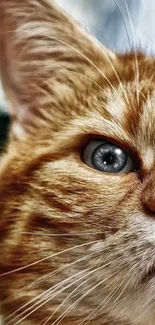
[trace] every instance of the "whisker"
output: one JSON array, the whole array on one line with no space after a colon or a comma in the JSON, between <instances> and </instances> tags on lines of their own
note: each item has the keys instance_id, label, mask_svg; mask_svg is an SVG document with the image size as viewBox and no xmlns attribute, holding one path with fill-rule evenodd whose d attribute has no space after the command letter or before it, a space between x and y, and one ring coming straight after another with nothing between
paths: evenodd
<instances>
[{"instance_id":1,"label":"whisker","mask_svg":"<svg viewBox=\"0 0 155 325\"><path fill-rule=\"evenodd\" d=\"M74 249L89 245L96 243L98 243L98 240L90 242L89 242L82 244L74 246L70 248L64 249L66 250L60 251L58 252L41 259L37 261L31 263L25 266L18 268L17 269L2 273L1 275L0 273L0 277L5 276L9 274L10 274L26 269L30 267L38 264L44 261L59 255L67 252L70 251L74 250Z\"/></svg>"},{"instance_id":2,"label":"whisker","mask_svg":"<svg viewBox=\"0 0 155 325\"><path fill-rule=\"evenodd\" d=\"M139 263L137 261L136 265L135 265L131 268L129 272L131 275L128 280L129 281L125 281L127 280L125 276L124 278L124 282L123 280L121 284L123 287L124 283L125 285L122 289L118 296L116 298L113 303L113 308L115 307L117 302L121 297L131 281L132 277L133 279L134 273L131 272L134 270L135 270L135 275L137 270L136 269L136 268ZM120 286L119 286L114 294L116 294L116 293L120 288ZM105 307L103 306L101 309L102 309ZM112 295L111 299L113 297Z\"/></svg>"},{"instance_id":3,"label":"whisker","mask_svg":"<svg viewBox=\"0 0 155 325\"><path fill-rule=\"evenodd\" d=\"M115 4L118 10L120 15L123 22L123 24L125 28L127 36L131 50L132 50L132 45L131 40L129 34L129 33L125 20L122 12L116 0L113 0L113 1Z\"/></svg>"},{"instance_id":4,"label":"whisker","mask_svg":"<svg viewBox=\"0 0 155 325\"><path fill-rule=\"evenodd\" d=\"M137 270L136 269L136 268L139 263L137 261L136 265L135 265L131 268L129 272L131 275L128 280L129 281L125 281L127 280L125 276L123 283L122 281L122 285L124 285L125 282L125 285L118 296L117 297L114 302L114 306L121 297L131 281L131 280L134 275L133 270L135 271L135 275Z\"/></svg>"},{"instance_id":5,"label":"whisker","mask_svg":"<svg viewBox=\"0 0 155 325\"><path fill-rule=\"evenodd\" d=\"M115 292L118 287L116 287L116 289L115 287L106 298L93 310L90 315L87 316L83 321L78 324L81 325L84 323L86 324L84 325L87 325L94 317L95 316L99 313L102 308L99 307L103 307L103 303L106 303L104 302L108 303L108 302L112 297L115 293ZM115 281L115 280L111 283L113 284ZM84 322L87 321L86 323Z\"/></svg>"},{"instance_id":6,"label":"whisker","mask_svg":"<svg viewBox=\"0 0 155 325\"><path fill-rule=\"evenodd\" d=\"M46 37L50 39L54 40L64 45L78 54L82 57L94 67L99 73L107 82L114 91L116 90L110 81L99 67L83 53L79 50L71 45L60 39L56 37L52 36L49 35L45 33L41 33L40 36ZM19 29L18 28L18 33L19 31L22 32L29 33L31 32L31 36L34 35L38 35L38 33L34 31L35 32L29 31L31 30L21 29L23 28ZM10 30L3 33L11 33L16 31L17 33L17 30Z\"/></svg>"},{"instance_id":7,"label":"whisker","mask_svg":"<svg viewBox=\"0 0 155 325\"><path fill-rule=\"evenodd\" d=\"M74 74L87 80L88 80L98 87L101 91L104 91L104 88L99 85L99 84L89 77L81 73L67 69L66 68L66 73ZM45 80L45 82L49 81L47 80L49 79ZM44 82L42 83L41 84L41 85L45 83Z\"/></svg>"},{"instance_id":8,"label":"whisker","mask_svg":"<svg viewBox=\"0 0 155 325\"><path fill-rule=\"evenodd\" d=\"M21 319L14 324L12 325L16 325L22 321L44 305L53 299L61 293L67 289L71 287L76 283L81 280L82 280L86 277L95 272L97 270L93 270L73 282L60 290L57 292L52 295L54 296L50 296L51 294L51 292L50 291L45 301L45 298L44 298L40 301L36 303L32 306L30 307L25 311L20 314L20 315L21 316L31 309L33 308L41 302L41 304L27 314ZM19 317L19 315L12 320L10 321L5 325L8 325L17 318ZM89 268L80 272L78 273L80 273L84 272L92 268ZM89 278L85 281L85 282L89 281L93 276ZM53 291L53 286L52 289ZM83 283L81 285L84 283L83 281Z\"/></svg>"},{"instance_id":9,"label":"whisker","mask_svg":"<svg viewBox=\"0 0 155 325\"><path fill-rule=\"evenodd\" d=\"M71 296L72 298L76 295L73 295L73 293L77 292L78 289L82 286L83 286L83 284L87 282L92 278L94 277L92 276L87 279L81 284L72 291L64 300L58 307L54 312L53 314L49 316L49 317L43 325L46 325L47 323L56 313L64 304ZM99 270L102 269L104 269L108 264L104 265L103 265L97 268L92 271L91 270L89 274L90 276L90 273L94 273ZM109 279L109 277L112 277L110 276L108 277L102 281L102 283ZM57 322L62 315L53 323L51 324L53 325ZM120 257L114 261L113 262L114 262L120 259ZM66 310L69 310L72 306L72 305ZM80 298L80 302L81 301L81 297L77 300L79 301ZM111 264L112 262L108 263ZM111 275L113 276L116 274ZM63 312L65 313L68 311ZM76 301L75 303L77 304ZM60 321L61 323L61 320Z\"/></svg>"},{"instance_id":10,"label":"whisker","mask_svg":"<svg viewBox=\"0 0 155 325\"><path fill-rule=\"evenodd\" d=\"M31 288L36 285L43 281L43 280L47 280L48 279L52 276L57 274L62 271L63 271L69 267L74 265L80 262L85 260L91 256L97 253L95 252L88 254L77 260L68 264L64 267L61 267L56 270L51 272L47 275L45 275L32 283L33 284L28 285L29 288Z\"/></svg>"},{"instance_id":11,"label":"whisker","mask_svg":"<svg viewBox=\"0 0 155 325\"><path fill-rule=\"evenodd\" d=\"M43 325L46 325L49 321L49 320L53 318L53 317L57 312L71 296L73 300L73 298L77 295L77 292L79 288L80 288L86 283L92 279L93 279L94 275L95 271L96 273L96 270L97 270L103 267L103 266L100 267L96 269L93 269L93 271L91 273L93 273L93 275L87 279L83 282L70 293L57 308L52 314L53 315L50 315ZM85 289L85 291L88 287L93 286L89 284ZM97 261L98 263L98 260L101 258L98 258ZM102 276L101 274L100 278ZM74 295L72 294L75 293ZM89 274L90 276L90 272Z\"/></svg>"},{"instance_id":12,"label":"whisker","mask_svg":"<svg viewBox=\"0 0 155 325\"><path fill-rule=\"evenodd\" d=\"M80 73L73 71L67 69L67 73L72 73L86 79L87 80L91 81L91 82L100 88L100 90L104 91L103 87L102 87L96 82L90 78Z\"/></svg>"},{"instance_id":13,"label":"whisker","mask_svg":"<svg viewBox=\"0 0 155 325\"><path fill-rule=\"evenodd\" d=\"M143 306L143 310L146 310L146 306L147 307L151 304L152 306L152 297L151 294L149 299L146 299L146 301ZM155 261L154 257L152 257L151 262L150 260L147 270L147 274L149 272L149 268L153 265L154 265ZM138 320L140 317L139 315Z\"/></svg>"},{"instance_id":14,"label":"whisker","mask_svg":"<svg viewBox=\"0 0 155 325\"><path fill-rule=\"evenodd\" d=\"M74 236L72 237L80 236L95 235L102 234L100 235L104 234L103 230L102 232L88 232L72 233L56 233L52 234L44 233L26 232L27 231L17 232L16 230L16 234L22 234L29 235L45 237L47 236L48 237L67 237ZM104 228L109 229L113 228L107 226Z\"/></svg>"},{"instance_id":15,"label":"whisker","mask_svg":"<svg viewBox=\"0 0 155 325\"><path fill-rule=\"evenodd\" d=\"M78 54L82 57L94 67L99 73L107 82L111 88L114 92L115 93L116 93L115 88L107 77L101 69L90 59L82 52L76 48L62 40L53 36L47 35L49 34L42 33L38 35L46 37L48 37L47 38L55 40L64 45ZM17 31L28 33L30 32L29 30L21 29L20 29ZM37 32L33 32L31 31L31 35L37 35L39 34ZM113 66L113 72L115 68L112 64L111 60L109 58L109 62L111 66ZM117 72L115 69L115 74L116 74L119 81L121 82ZM14 30L10 30L5 33L9 33L14 32ZM127 99L128 100L127 96L125 94L125 96ZM108 55L104 49L104 52ZM118 107L120 106L116 103L116 104ZM102 90L104 89L101 86ZM96 42L98 45L97 41ZM100 46L101 48L101 45ZM103 48L102 49L103 51Z\"/></svg>"},{"instance_id":16,"label":"whisker","mask_svg":"<svg viewBox=\"0 0 155 325\"><path fill-rule=\"evenodd\" d=\"M144 93L140 90L139 89L139 94L141 94L141 95L146 102L147 100L146 94L145 96Z\"/></svg>"},{"instance_id":17,"label":"whisker","mask_svg":"<svg viewBox=\"0 0 155 325\"><path fill-rule=\"evenodd\" d=\"M113 0L113 1L117 7L118 10L122 19L126 32L128 39L131 50L133 49L134 57L135 75L135 80L136 92L137 102L139 106L139 71L138 60L136 50L135 48L136 42L133 29L133 25L132 23L130 14L128 6L126 0L125 1L126 9L130 26L131 31L133 40L133 46L132 45L127 26L122 12L116 0Z\"/></svg>"},{"instance_id":18,"label":"whisker","mask_svg":"<svg viewBox=\"0 0 155 325\"><path fill-rule=\"evenodd\" d=\"M104 72L90 59L82 52L76 48L67 43L60 39L50 35L43 33L40 34L40 36L47 37L47 38L55 40L60 43L66 46L70 49L74 51L82 57L94 67L99 73L107 82L113 91L116 96L118 97L118 95L115 88ZM129 104L129 99L127 95L124 87L117 72L108 55L104 48L103 48L100 43L100 48L102 48L106 54L108 58L108 60L118 80L124 94L124 96ZM104 89L97 83L90 78L86 76L85 75L86 79L93 81L94 84L98 85L99 88L103 91ZM18 29L18 31L28 33L30 33L30 31L28 30L22 29ZM9 30L4 33L11 33L15 31L16 30ZM31 35L38 35L38 33L37 32L33 32L31 31ZM82 76L82 74L74 72L70 70L67 71L70 72L74 73L78 75L78 74ZM119 108L121 108L120 107L116 101L115 105ZM98 44L97 40L96 39L96 44Z\"/></svg>"},{"instance_id":19,"label":"whisker","mask_svg":"<svg viewBox=\"0 0 155 325\"><path fill-rule=\"evenodd\" d=\"M48 289L36 297L34 298L29 302L23 306L21 307L12 314L7 317L7 319L8 319L16 313L21 310L25 307L39 298L43 296L43 300L42 301L45 299L44 296L44 295L48 293L48 299L50 293L54 292L55 289L57 289L63 285L70 280L91 269L93 267L89 267L91 268L88 268L79 272L64 280L59 283L58 283L51 288ZM78 279L72 283L68 285L57 293L55 294L57 295L63 291L68 288L81 279L82 278ZM41 302L39 301L40 302L36 302L33 306L29 307L26 311L23 311L20 315L20 316L24 314L26 312L33 308ZM37 309L41 307L44 304L50 300L54 298L53 297L49 297L51 298L47 301L43 302L43 304L37 308ZM12 319L15 320L19 315ZM8 323L8 324L13 321L11 319ZM106 268L106 265L105 266Z\"/></svg>"},{"instance_id":20,"label":"whisker","mask_svg":"<svg viewBox=\"0 0 155 325\"><path fill-rule=\"evenodd\" d=\"M7 325L11 324L13 322L20 316L22 316L33 308L35 307L37 307L27 314L21 319L14 324L13 325L20 323L22 321L33 313L40 308L49 301L56 297L57 295L70 287L75 283L82 279L83 277L83 276L76 280L65 287L61 289L57 292L56 293L55 292L60 287L67 282L73 278L76 277L81 274L92 268L88 268L86 269L81 271L55 285L51 288L48 289L36 297L34 298L28 303L24 306L28 305L42 296L43 296L48 293L48 294L47 298L43 297L43 299L42 299L37 302L32 306L31 306L24 311L20 313L20 314L16 316L8 322L5 324ZM52 293L54 293L52 297L50 296L51 294ZM88 276L86 275L88 274L84 275L84 276ZM11 316L12 315L8 316L11 317ZM39 306L37 305L40 304ZM49 295L50 297L49 299Z\"/></svg>"},{"instance_id":21,"label":"whisker","mask_svg":"<svg viewBox=\"0 0 155 325\"><path fill-rule=\"evenodd\" d=\"M128 286L130 282L133 275L132 273L130 278L129 276L129 279L126 283L126 278L128 277L124 277L123 281L115 288L110 293L99 305L99 306L86 318L90 320L84 324L87 325L89 322L91 320L101 312L105 306L110 300L117 292L120 288L120 287L124 285L125 282L125 285L120 293L115 300L113 304L113 309L116 304L118 300L122 295L125 290ZM130 273L135 269L138 264L138 261L135 265L131 268ZM78 325L82 325L86 319L85 319ZM114 280L113 284L115 282ZM91 318L89 317L92 316Z\"/></svg>"},{"instance_id":22,"label":"whisker","mask_svg":"<svg viewBox=\"0 0 155 325\"><path fill-rule=\"evenodd\" d=\"M90 289L79 298L68 308L67 309L61 316L59 316L57 320L52 323L52 325L53 325L57 324L56 325L60 324L60 323L68 314L77 304L83 300L86 296L100 285L102 284L110 278L114 276L116 274L113 274L108 277L109 278L104 279L98 283Z\"/></svg>"},{"instance_id":23,"label":"whisker","mask_svg":"<svg viewBox=\"0 0 155 325\"><path fill-rule=\"evenodd\" d=\"M88 276L100 269L103 269L114 262L120 259L120 257L118 257L118 258L111 262L109 262L105 265L103 265L94 270L92 270L91 269L91 267L80 272L62 281L51 288L50 288L43 293L36 297L36 299L34 298L32 298L36 300L41 296L43 296L43 299L42 299L37 302L32 306L31 306L27 309L18 315L16 316L5 325L8 325L16 320L18 317L23 315L29 311L29 313L27 314L21 319L14 324L12 325L16 325L21 321L29 316L48 302L67 289L79 281L86 276ZM49 297L49 295L63 285L73 278L89 270L91 270L87 275L82 276L82 278L76 280L70 284L65 287L61 289L52 296ZM48 291L48 295L46 299L46 301L44 296ZM31 311L30 312L30 310L35 307L36 306L37 306L36 308ZM29 303L26 304L29 305ZM40 304L39 306L37 305Z\"/></svg>"},{"instance_id":24,"label":"whisker","mask_svg":"<svg viewBox=\"0 0 155 325\"><path fill-rule=\"evenodd\" d=\"M130 14L128 5L126 0L123 1L125 1L125 5L127 13L130 26L133 40L134 54L135 61L134 59L135 65L135 83L136 91L137 103L139 107L139 89L140 83L139 68L137 55L136 48L136 41L134 33L133 24L131 19L131 15Z\"/></svg>"},{"instance_id":25,"label":"whisker","mask_svg":"<svg viewBox=\"0 0 155 325\"><path fill-rule=\"evenodd\" d=\"M57 308L46 320L43 324L44 325L46 325L53 317L64 304L70 297L74 298L75 297L77 293L74 295L72 294L76 292L77 292L78 289L81 288L81 287L92 279L93 279L94 276L92 276L90 277L84 281L69 294ZM90 284L89 283L88 287L92 286Z\"/></svg>"},{"instance_id":26,"label":"whisker","mask_svg":"<svg viewBox=\"0 0 155 325\"><path fill-rule=\"evenodd\" d=\"M108 53L101 43L97 40L95 38L95 41L100 47L106 56L111 67L113 71L114 72L117 79L124 95L124 97L126 100L128 104L130 104L129 100L129 96L128 98L125 88L125 87L122 82L118 73L113 63L112 62Z\"/></svg>"},{"instance_id":27,"label":"whisker","mask_svg":"<svg viewBox=\"0 0 155 325\"><path fill-rule=\"evenodd\" d=\"M35 285L38 284L42 281L47 279L51 276L55 275L60 272L69 267L74 265L79 262L83 261L89 257L97 253L95 252L88 254L81 258L71 263L70 263L64 267L59 268L56 270L49 273L49 274L42 277L35 281L31 284L23 288L26 289L26 287L31 288ZM7 317L6 320L8 320L17 313L35 301L46 293L53 289L61 284L62 285L64 284L71 279L76 276L80 274L78 273L74 275L53 286L52 288L48 289L36 297L31 300L30 301L19 308L14 312Z\"/></svg>"}]
</instances>

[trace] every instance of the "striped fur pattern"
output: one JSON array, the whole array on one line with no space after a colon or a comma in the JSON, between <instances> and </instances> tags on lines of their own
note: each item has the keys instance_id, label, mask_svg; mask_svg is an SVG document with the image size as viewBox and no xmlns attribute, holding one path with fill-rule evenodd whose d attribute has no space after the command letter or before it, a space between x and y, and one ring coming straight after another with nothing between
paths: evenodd
<instances>
[{"instance_id":1,"label":"striped fur pattern","mask_svg":"<svg viewBox=\"0 0 155 325\"><path fill-rule=\"evenodd\" d=\"M155 325L155 320L155 234L155 200L154 196L155 182L155 90L154 58L150 58L141 53L134 53L119 55L112 53L83 31L79 25L59 9L51 0L0 0L0 60L2 80L9 103L12 124L9 142L0 164L0 310L3 325L77 325L87 324L94 325ZM106 138L124 148L131 156L138 166L137 171L126 174L106 174L85 165L81 157L84 148L88 141L93 137Z\"/></svg>"}]
</instances>

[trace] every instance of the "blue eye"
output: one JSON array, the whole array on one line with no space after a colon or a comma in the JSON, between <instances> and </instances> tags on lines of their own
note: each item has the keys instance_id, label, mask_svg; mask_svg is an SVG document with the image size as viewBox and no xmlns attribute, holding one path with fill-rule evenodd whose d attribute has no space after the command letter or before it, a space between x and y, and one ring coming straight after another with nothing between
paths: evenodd
<instances>
[{"instance_id":1,"label":"blue eye","mask_svg":"<svg viewBox=\"0 0 155 325\"><path fill-rule=\"evenodd\" d=\"M98 139L94 139L89 142L85 148L83 155L83 159L85 163L86 164L91 167L102 172L107 173L127 173L132 172L135 170L135 166L133 161L131 158L123 149L116 145L105 140Z\"/></svg>"}]
</instances>

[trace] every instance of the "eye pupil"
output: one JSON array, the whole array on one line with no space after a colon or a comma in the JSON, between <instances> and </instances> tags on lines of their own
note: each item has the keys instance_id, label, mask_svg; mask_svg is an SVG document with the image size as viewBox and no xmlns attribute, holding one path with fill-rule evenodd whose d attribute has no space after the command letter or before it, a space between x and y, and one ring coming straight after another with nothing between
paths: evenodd
<instances>
[{"instance_id":1,"label":"eye pupil","mask_svg":"<svg viewBox=\"0 0 155 325\"><path fill-rule=\"evenodd\" d=\"M92 163L95 168L101 171L108 173L117 173L121 171L124 167L126 163L127 159L127 156L123 149L121 149L113 144L107 143L103 143L102 145L98 146L95 150L92 155Z\"/></svg>"},{"instance_id":2,"label":"eye pupil","mask_svg":"<svg viewBox=\"0 0 155 325\"><path fill-rule=\"evenodd\" d=\"M103 162L105 165L112 164L114 163L115 159L114 154L113 156L110 152L109 154L106 154L103 160Z\"/></svg>"}]
</instances>

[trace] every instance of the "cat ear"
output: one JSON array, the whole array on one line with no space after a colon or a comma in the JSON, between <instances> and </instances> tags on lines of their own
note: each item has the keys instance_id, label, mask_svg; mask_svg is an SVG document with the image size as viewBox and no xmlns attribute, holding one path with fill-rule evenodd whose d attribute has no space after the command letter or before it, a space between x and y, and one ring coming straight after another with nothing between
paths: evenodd
<instances>
[{"instance_id":1,"label":"cat ear","mask_svg":"<svg viewBox=\"0 0 155 325\"><path fill-rule=\"evenodd\" d=\"M56 130L58 126L56 122L64 119L68 116L65 110L65 104L73 94L75 92L75 88L87 80L97 78L95 77L101 69L104 76L107 60L114 60L114 55L110 51L104 50L87 35L81 28L81 27L59 9L52 0L0 0L0 61L2 81L9 104L10 113L12 116L12 132L16 138L21 138L26 135L35 133L38 127L45 126L50 120L50 124Z\"/></svg>"}]
</instances>

